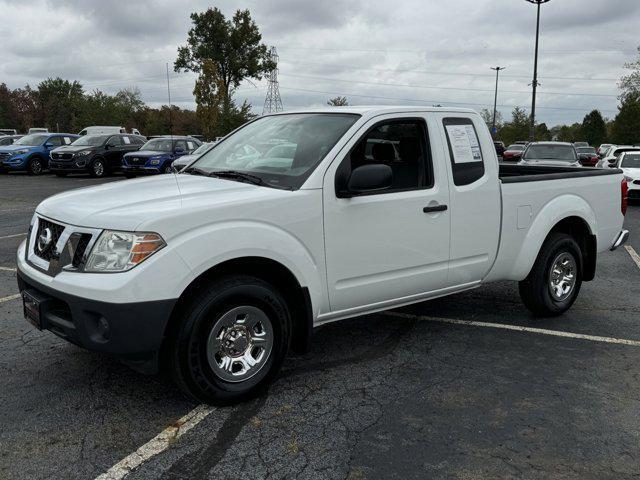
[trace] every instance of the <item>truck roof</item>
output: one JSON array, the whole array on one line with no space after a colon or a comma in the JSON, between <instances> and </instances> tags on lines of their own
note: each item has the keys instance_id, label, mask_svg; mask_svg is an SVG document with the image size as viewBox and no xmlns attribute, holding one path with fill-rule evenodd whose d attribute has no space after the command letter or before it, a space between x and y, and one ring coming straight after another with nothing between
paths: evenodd
<instances>
[{"instance_id":1,"label":"truck roof","mask_svg":"<svg viewBox=\"0 0 640 480\"><path fill-rule=\"evenodd\" d=\"M313 107L301 109L294 109L276 113L275 115L279 115L297 113L344 113L359 114L365 116L373 116L392 113L413 112L446 112L472 114L477 114L475 110L466 108L446 107L422 106L397 106L380 105L376 106L356 106L336 107L332 106L320 107Z\"/></svg>"}]
</instances>

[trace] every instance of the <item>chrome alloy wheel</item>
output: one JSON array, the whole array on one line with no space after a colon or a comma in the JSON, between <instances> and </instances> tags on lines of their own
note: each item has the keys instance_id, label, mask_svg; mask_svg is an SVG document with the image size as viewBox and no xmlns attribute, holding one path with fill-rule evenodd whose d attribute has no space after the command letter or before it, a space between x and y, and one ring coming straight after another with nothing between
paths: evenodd
<instances>
[{"instance_id":1,"label":"chrome alloy wheel","mask_svg":"<svg viewBox=\"0 0 640 480\"><path fill-rule=\"evenodd\" d=\"M552 263L549 278L549 290L554 301L564 301L572 294L575 285L577 270L576 260L572 254L567 252L563 252L558 254Z\"/></svg>"},{"instance_id":2,"label":"chrome alloy wheel","mask_svg":"<svg viewBox=\"0 0 640 480\"><path fill-rule=\"evenodd\" d=\"M265 364L272 350L274 333L272 324L266 313L257 307L249 306L240 306L230 310L221 316L215 323L208 337L206 351L208 362L216 375L223 380L231 382L242 382L254 376Z\"/></svg>"},{"instance_id":3,"label":"chrome alloy wheel","mask_svg":"<svg viewBox=\"0 0 640 480\"><path fill-rule=\"evenodd\" d=\"M94 173L97 177L101 177L104 173L104 164L99 160L95 162L94 161L93 168Z\"/></svg>"}]
</instances>

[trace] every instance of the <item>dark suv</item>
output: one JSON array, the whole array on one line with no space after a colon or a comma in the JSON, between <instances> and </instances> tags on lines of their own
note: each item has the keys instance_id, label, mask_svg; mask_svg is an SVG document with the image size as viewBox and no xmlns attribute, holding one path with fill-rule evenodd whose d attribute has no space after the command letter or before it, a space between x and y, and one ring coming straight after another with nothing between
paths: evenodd
<instances>
[{"instance_id":1,"label":"dark suv","mask_svg":"<svg viewBox=\"0 0 640 480\"><path fill-rule=\"evenodd\" d=\"M121 169L123 156L127 153L137 151L145 142L145 137L127 134L108 134L104 135L88 135L80 137L70 145L57 148L50 153L49 170L59 176L64 176L69 173L76 172L86 172L95 177L102 177L111 172Z\"/></svg>"},{"instance_id":2,"label":"dark suv","mask_svg":"<svg viewBox=\"0 0 640 480\"><path fill-rule=\"evenodd\" d=\"M148 173L165 173L171 170L171 165L175 159L193 152L201 145L201 141L189 136L163 136L161 137L153 138L143 145L139 152L125 155L123 159L122 168L126 177L131 178L139 174Z\"/></svg>"}]
</instances>

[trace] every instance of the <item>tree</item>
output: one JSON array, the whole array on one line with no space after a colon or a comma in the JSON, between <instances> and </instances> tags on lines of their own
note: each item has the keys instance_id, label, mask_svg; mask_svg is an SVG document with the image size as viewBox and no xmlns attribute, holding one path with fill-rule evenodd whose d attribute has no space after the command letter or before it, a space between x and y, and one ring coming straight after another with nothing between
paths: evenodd
<instances>
[{"instance_id":1,"label":"tree","mask_svg":"<svg viewBox=\"0 0 640 480\"><path fill-rule=\"evenodd\" d=\"M348 106L349 104L347 98L343 96L338 96L333 98L332 98L327 101L327 105L332 106Z\"/></svg>"},{"instance_id":2,"label":"tree","mask_svg":"<svg viewBox=\"0 0 640 480\"><path fill-rule=\"evenodd\" d=\"M498 133L498 137L508 145L520 140L527 139L529 134L530 120L528 115L525 109L516 106L512 112L512 117L511 121L504 124Z\"/></svg>"},{"instance_id":3,"label":"tree","mask_svg":"<svg viewBox=\"0 0 640 480\"><path fill-rule=\"evenodd\" d=\"M209 128L223 136L237 126L238 121L246 121L251 106L245 101L240 108L234 102L232 97L234 92L243 80L260 80L276 66L269 56L266 45L261 43L262 37L248 10L237 10L232 19L228 21L218 8L210 8L202 13L191 13L193 27L188 31L187 45L178 48L178 56L174 64L174 71L191 71L199 74L194 90L198 111L202 124L212 121L221 124Z\"/></svg>"},{"instance_id":4,"label":"tree","mask_svg":"<svg viewBox=\"0 0 640 480\"><path fill-rule=\"evenodd\" d=\"M621 91L621 100L630 95L632 96L636 94L640 93L640 47L638 47L638 51L639 57L636 61L627 63L624 64L624 68L631 72L627 75L622 77L619 83L619 87Z\"/></svg>"},{"instance_id":5,"label":"tree","mask_svg":"<svg viewBox=\"0 0 640 480\"><path fill-rule=\"evenodd\" d=\"M486 108L483 108L480 112L481 116L490 129L493 125L493 111ZM504 123L502 115L500 111L496 111L496 127L498 130L502 127Z\"/></svg>"},{"instance_id":6,"label":"tree","mask_svg":"<svg viewBox=\"0 0 640 480\"><path fill-rule=\"evenodd\" d=\"M598 146L605 142L607 137L607 129L605 121L600 112L596 108L584 117L581 129L581 139L588 142L591 145Z\"/></svg>"},{"instance_id":7,"label":"tree","mask_svg":"<svg viewBox=\"0 0 640 480\"><path fill-rule=\"evenodd\" d=\"M614 119L611 131L613 141L618 144L634 144L640 141L640 93L627 93L622 98L618 113Z\"/></svg>"},{"instance_id":8,"label":"tree","mask_svg":"<svg viewBox=\"0 0 640 480\"><path fill-rule=\"evenodd\" d=\"M66 132L79 130L77 122L77 118L80 111L82 102L84 98L84 92L81 84L76 81L70 82L59 77L57 78L48 78L40 83L37 88L38 105L41 111L42 126L55 130Z\"/></svg>"}]
</instances>

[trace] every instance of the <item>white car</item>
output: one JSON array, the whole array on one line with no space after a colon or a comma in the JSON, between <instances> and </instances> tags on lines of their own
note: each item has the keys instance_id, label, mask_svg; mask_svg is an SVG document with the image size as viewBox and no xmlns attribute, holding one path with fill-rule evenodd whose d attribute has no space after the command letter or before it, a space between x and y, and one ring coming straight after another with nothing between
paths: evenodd
<instances>
[{"instance_id":1,"label":"white car","mask_svg":"<svg viewBox=\"0 0 640 480\"><path fill-rule=\"evenodd\" d=\"M628 186L628 198L636 200L640 199L640 151L636 152L623 152L620 157L616 167L622 170Z\"/></svg>"},{"instance_id":2,"label":"white car","mask_svg":"<svg viewBox=\"0 0 640 480\"><path fill-rule=\"evenodd\" d=\"M607 150L606 154L596 165L597 168L616 168L616 164L618 163L619 157L623 152L632 151L640 151L640 147L636 147L628 145L613 145Z\"/></svg>"},{"instance_id":3,"label":"white car","mask_svg":"<svg viewBox=\"0 0 640 480\"><path fill-rule=\"evenodd\" d=\"M597 152L597 154L600 158L604 157L607 151L612 145L613 144L602 144L598 147Z\"/></svg>"},{"instance_id":4,"label":"white car","mask_svg":"<svg viewBox=\"0 0 640 480\"><path fill-rule=\"evenodd\" d=\"M117 355L143 371L155 371L162 355L179 386L194 398L215 404L236 401L263 389L275 378L288 350L306 351L315 327L347 318L390 309L475 288L489 282L503 280L519 281L522 301L537 316L558 316L571 307L583 282L594 279L598 255L625 243L623 177L619 170L499 165L492 138L480 114L463 108L411 107L351 107L288 112L260 117L237 130L179 174L164 175L64 192L43 201L37 208L28 235L17 251L18 280L27 321L85 348ZM273 145L287 145L271 158Z\"/></svg>"}]
</instances>

